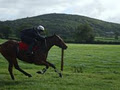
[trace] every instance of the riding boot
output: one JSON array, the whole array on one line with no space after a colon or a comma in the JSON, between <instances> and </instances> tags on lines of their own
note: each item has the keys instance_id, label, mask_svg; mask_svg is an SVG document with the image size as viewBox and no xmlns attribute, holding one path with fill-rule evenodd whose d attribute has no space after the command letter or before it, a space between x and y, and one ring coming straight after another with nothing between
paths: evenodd
<instances>
[{"instance_id":1,"label":"riding boot","mask_svg":"<svg viewBox=\"0 0 120 90\"><path fill-rule=\"evenodd\" d=\"M27 54L29 55L33 54L32 49L34 45L34 42L30 44L28 48Z\"/></svg>"}]
</instances>

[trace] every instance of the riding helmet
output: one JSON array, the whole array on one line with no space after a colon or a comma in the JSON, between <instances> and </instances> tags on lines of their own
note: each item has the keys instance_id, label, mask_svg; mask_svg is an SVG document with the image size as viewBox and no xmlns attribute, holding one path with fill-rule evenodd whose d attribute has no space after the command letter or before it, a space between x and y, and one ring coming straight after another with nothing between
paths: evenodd
<instances>
[{"instance_id":1,"label":"riding helmet","mask_svg":"<svg viewBox=\"0 0 120 90\"><path fill-rule=\"evenodd\" d=\"M45 29L42 25L38 25L40 26L37 26L37 30L44 31Z\"/></svg>"}]
</instances>

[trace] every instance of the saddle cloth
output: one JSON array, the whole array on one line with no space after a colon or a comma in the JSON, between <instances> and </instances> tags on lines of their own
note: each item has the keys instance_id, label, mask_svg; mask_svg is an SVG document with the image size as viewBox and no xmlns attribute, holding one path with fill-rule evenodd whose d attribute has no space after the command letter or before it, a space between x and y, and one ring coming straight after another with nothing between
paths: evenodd
<instances>
[{"instance_id":1,"label":"saddle cloth","mask_svg":"<svg viewBox=\"0 0 120 90\"><path fill-rule=\"evenodd\" d=\"M17 43L19 44L19 50L22 50L27 51L29 47L29 45L21 41ZM33 50L37 50L38 48L39 47L35 46L34 45Z\"/></svg>"}]
</instances>

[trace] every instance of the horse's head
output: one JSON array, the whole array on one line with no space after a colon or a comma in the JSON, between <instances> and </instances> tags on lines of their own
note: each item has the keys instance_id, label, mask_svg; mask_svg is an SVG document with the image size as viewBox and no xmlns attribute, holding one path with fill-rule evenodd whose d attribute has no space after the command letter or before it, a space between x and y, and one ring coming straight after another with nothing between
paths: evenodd
<instances>
[{"instance_id":1,"label":"horse's head","mask_svg":"<svg viewBox=\"0 0 120 90\"><path fill-rule=\"evenodd\" d=\"M56 42L54 42L56 46L57 46L63 49L67 49L67 46L61 37L55 34L54 34L53 38L54 36L54 41Z\"/></svg>"}]
</instances>

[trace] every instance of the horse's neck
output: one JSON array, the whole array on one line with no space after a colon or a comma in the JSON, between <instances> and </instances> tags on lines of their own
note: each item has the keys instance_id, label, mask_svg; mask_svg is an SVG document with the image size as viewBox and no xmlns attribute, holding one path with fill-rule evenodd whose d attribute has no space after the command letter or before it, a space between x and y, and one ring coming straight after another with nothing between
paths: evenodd
<instances>
[{"instance_id":1,"label":"horse's neck","mask_svg":"<svg viewBox=\"0 0 120 90\"><path fill-rule=\"evenodd\" d=\"M54 39L51 37L47 37L45 41L46 42L46 46L48 51L52 48L51 47L55 45L54 43Z\"/></svg>"}]
</instances>

